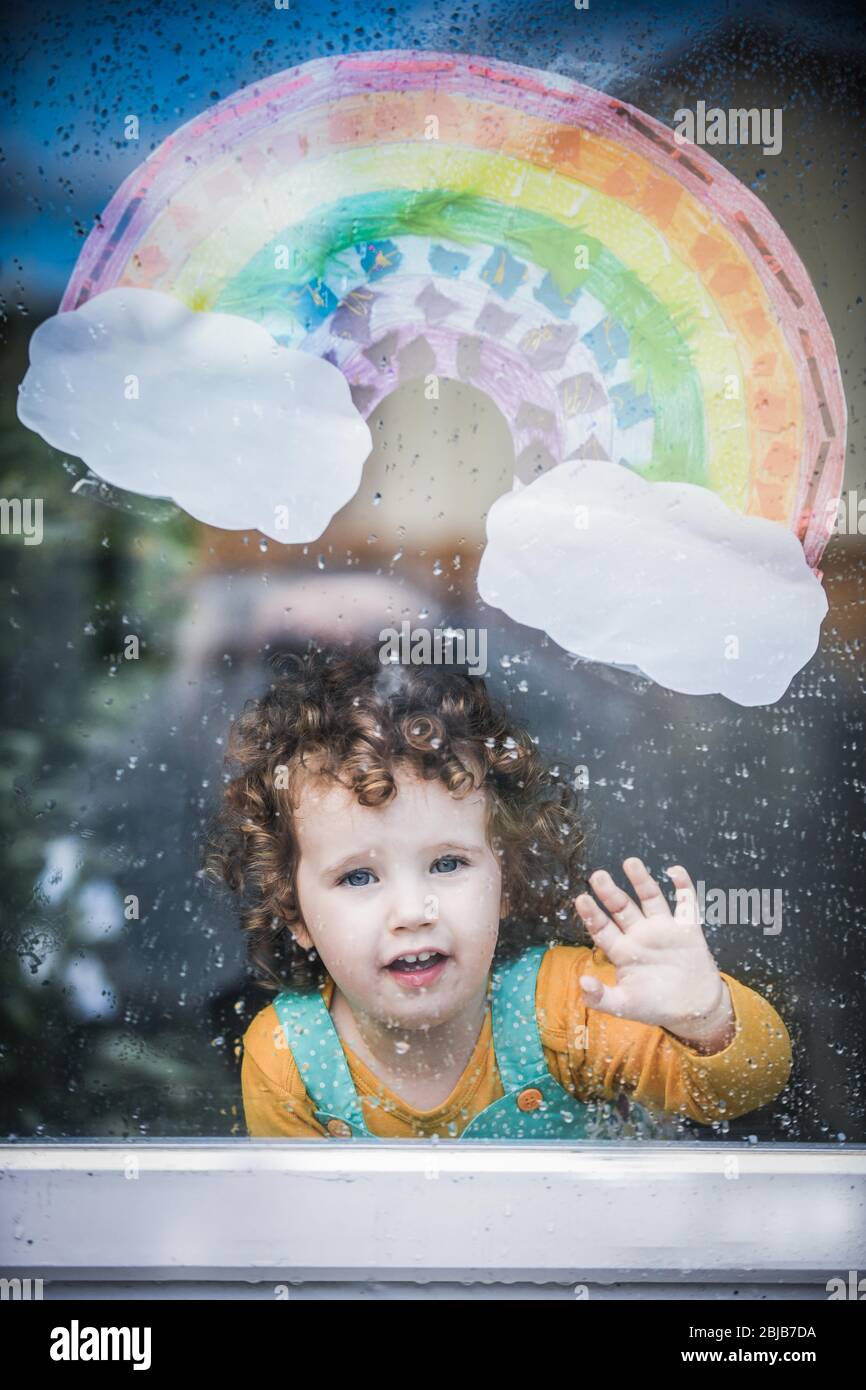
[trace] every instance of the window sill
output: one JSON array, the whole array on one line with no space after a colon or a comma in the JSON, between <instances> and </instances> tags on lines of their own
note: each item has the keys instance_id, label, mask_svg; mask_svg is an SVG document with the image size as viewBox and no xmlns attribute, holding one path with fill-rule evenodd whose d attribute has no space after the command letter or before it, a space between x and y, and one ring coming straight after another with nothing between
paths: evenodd
<instances>
[{"instance_id":1,"label":"window sill","mask_svg":"<svg viewBox=\"0 0 866 1390\"><path fill-rule=\"evenodd\" d=\"M730 1283L740 1281L812 1285L859 1268L866 1245L866 1146L651 1142L516 1144L329 1141L187 1139L179 1140L24 1142L2 1144L6 1219L0 1233L0 1269L5 1275L40 1276L47 1281L230 1280L425 1280Z\"/></svg>"}]
</instances>

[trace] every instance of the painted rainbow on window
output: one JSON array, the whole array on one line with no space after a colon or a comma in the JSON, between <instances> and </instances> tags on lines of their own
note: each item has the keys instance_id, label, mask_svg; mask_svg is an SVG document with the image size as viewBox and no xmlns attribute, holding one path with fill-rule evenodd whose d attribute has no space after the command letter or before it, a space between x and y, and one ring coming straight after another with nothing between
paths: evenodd
<instances>
[{"instance_id":1,"label":"painted rainbow on window","mask_svg":"<svg viewBox=\"0 0 866 1390\"><path fill-rule=\"evenodd\" d=\"M567 458L612 459L651 479L689 482L709 487L734 510L775 520L795 531L815 569L833 526L844 469L846 409L833 338L805 268L780 227L755 196L700 147L676 142L672 131L624 102L553 74L463 54L393 51L315 60L236 92L178 130L126 179L84 247L60 307L65 311L116 285L170 292L191 308L243 315L264 324L279 342L324 356L342 369L365 416L401 381L430 374L466 380L494 398L513 431L518 474L524 482Z\"/></svg>"}]
</instances>

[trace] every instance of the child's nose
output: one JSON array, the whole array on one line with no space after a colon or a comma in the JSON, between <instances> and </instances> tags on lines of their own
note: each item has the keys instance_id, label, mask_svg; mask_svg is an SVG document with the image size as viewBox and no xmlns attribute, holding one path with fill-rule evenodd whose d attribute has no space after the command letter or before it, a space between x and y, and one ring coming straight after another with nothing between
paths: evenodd
<instances>
[{"instance_id":1,"label":"child's nose","mask_svg":"<svg viewBox=\"0 0 866 1390\"><path fill-rule=\"evenodd\" d=\"M422 926L438 921L439 916L439 897L424 885L408 884L395 891L390 908L390 927L401 926L407 927Z\"/></svg>"}]
</instances>

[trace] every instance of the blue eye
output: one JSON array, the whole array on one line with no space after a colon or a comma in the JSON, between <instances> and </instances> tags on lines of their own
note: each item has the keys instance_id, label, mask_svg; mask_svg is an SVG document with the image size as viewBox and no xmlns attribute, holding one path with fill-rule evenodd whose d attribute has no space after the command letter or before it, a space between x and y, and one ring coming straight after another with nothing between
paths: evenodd
<instances>
[{"instance_id":1,"label":"blue eye","mask_svg":"<svg viewBox=\"0 0 866 1390\"><path fill-rule=\"evenodd\" d=\"M457 856L444 856L434 862L439 864L446 863L451 863L457 865L466 865L468 861ZM449 873L453 871L445 871Z\"/></svg>"},{"instance_id":2,"label":"blue eye","mask_svg":"<svg viewBox=\"0 0 866 1390\"><path fill-rule=\"evenodd\" d=\"M353 887L359 887L368 886L364 883L351 883L348 881L355 878L359 875L367 875L370 879L372 876L371 871L364 869L350 871L338 881L341 884L345 883Z\"/></svg>"}]
</instances>

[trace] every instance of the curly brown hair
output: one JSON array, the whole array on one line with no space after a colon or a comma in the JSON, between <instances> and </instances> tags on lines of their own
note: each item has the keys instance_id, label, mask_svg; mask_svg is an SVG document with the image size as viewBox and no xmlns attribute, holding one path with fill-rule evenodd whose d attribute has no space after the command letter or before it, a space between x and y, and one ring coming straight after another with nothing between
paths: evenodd
<instances>
[{"instance_id":1,"label":"curly brown hair","mask_svg":"<svg viewBox=\"0 0 866 1390\"><path fill-rule=\"evenodd\" d=\"M302 919L296 892L297 845L292 816L299 773L335 780L353 791L361 806L381 806L396 794L395 769L405 768L428 780L436 778L457 798L483 786L487 792L487 836L501 862L506 906L494 958L509 959L534 942L574 941L586 935L572 908L576 888L588 888L581 853L587 838L574 787L543 761L531 736L491 697L483 678L448 666L383 664L380 644L355 644L340 648L311 648L305 653L276 654L270 661L276 677L259 699L249 700L231 727L225 762L235 772L226 783L222 804L210 826L204 864L208 877L225 885L237 896L254 976L266 990L322 988L326 973L315 952L302 949L290 929Z\"/></svg>"}]
</instances>

